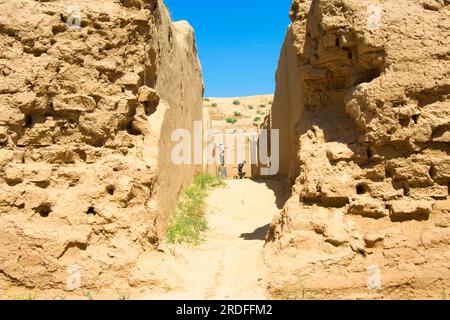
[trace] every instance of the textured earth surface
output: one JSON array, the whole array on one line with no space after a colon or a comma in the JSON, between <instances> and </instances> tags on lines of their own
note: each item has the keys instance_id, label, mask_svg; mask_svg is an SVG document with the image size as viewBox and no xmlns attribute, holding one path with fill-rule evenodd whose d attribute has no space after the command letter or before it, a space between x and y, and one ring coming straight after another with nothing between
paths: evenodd
<instances>
[{"instance_id":1,"label":"textured earth surface","mask_svg":"<svg viewBox=\"0 0 450 320\"><path fill-rule=\"evenodd\" d=\"M233 98L203 98L204 88L193 30L186 21L172 22L162 0L79 0L76 8L67 1L0 0L0 251L0 298L90 298L243 299L283 298L288 299L387 299L450 298L450 7L449 0L294 0L290 12L291 21L279 59L276 95ZM166 228L179 195L199 171L217 172L215 166L204 163L177 166L171 160L171 133L180 127L193 134L195 121L203 122L204 129L256 129L270 127L280 130L280 174L288 179L228 181L227 188L214 190L208 198L206 242L195 248L164 243Z\"/></svg>"},{"instance_id":2,"label":"textured earth surface","mask_svg":"<svg viewBox=\"0 0 450 320\"><path fill-rule=\"evenodd\" d=\"M79 12L75 14L66 1L13 0L0 2L0 173L0 285L3 291L17 287L32 290L72 290L80 277L83 290L100 289L111 290L155 284L148 272L142 273L139 266L144 255L158 247L180 191L200 168L196 166L174 166L170 160L170 135L174 128L183 128L192 131L195 120L202 120L203 81L192 28L185 22L172 23L161 0L127 0L77 1Z\"/></svg>"},{"instance_id":3,"label":"textured earth surface","mask_svg":"<svg viewBox=\"0 0 450 320\"><path fill-rule=\"evenodd\" d=\"M251 129L256 130L264 121L267 115L269 115L273 101L273 94L263 95L241 97L229 98L208 98L204 101L204 105L208 108L211 119L211 125L214 129L218 129L223 131L237 129ZM227 123L225 119L235 119L237 123Z\"/></svg>"},{"instance_id":4,"label":"textured earth surface","mask_svg":"<svg viewBox=\"0 0 450 320\"><path fill-rule=\"evenodd\" d=\"M284 297L341 298L440 298L448 296L450 282L450 208L449 203L450 173L450 58L450 7L447 1L375 1L367 2L348 0L315 1L295 0L289 13L292 19L281 54L277 76L277 87L272 112L273 127L281 129L281 173L288 175L293 188L293 196L272 224L265 253L270 272L269 289L274 295Z\"/></svg>"},{"instance_id":5,"label":"textured earth surface","mask_svg":"<svg viewBox=\"0 0 450 320\"><path fill-rule=\"evenodd\" d=\"M284 180L280 179L270 180L236 180L226 181L226 186L212 191L207 200L207 216L209 229L205 235L205 242L197 247L188 247L181 245L168 245L165 249L169 256L165 258L166 280L166 286L157 291L139 293L140 298L163 299L216 299L223 300L235 299L252 300L267 299L271 297L266 289L266 270L263 260L263 250L265 237L272 219L279 211L285 198Z\"/></svg>"}]
</instances>

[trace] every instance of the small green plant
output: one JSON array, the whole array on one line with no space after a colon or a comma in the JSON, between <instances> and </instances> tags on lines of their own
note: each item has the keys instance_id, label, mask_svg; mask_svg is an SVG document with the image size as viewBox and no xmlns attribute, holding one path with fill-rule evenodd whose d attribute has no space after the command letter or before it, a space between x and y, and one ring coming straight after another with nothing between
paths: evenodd
<instances>
[{"instance_id":1,"label":"small green plant","mask_svg":"<svg viewBox=\"0 0 450 320\"><path fill-rule=\"evenodd\" d=\"M175 212L169 224L167 235L167 239L169 243L186 243L194 245L199 245L203 240L202 233L208 229L207 221L204 215L206 207L205 203L205 199L210 189L224 185L223 181L218 177L208 174L202 174L195 177L193 182L190 187L187 188L181 196L177 204Z\"/></svg>"},{"instance_id":2,"label":"small green plant","mask_svg":"<svg viewBox=\"0 0 450 320\"><path fill-rule=\"evenodd\" d=\"M93 296L89 291L85 293L84 296L87 300L94 300Z\"/></svg>"},{"instance_id":3,"label":"small green plant","mask_svg":"<svg viewBox=\"0 0 450 320\"><path fill-rule=\"evenodd\" d=\"M250 105L246 106L249 108L247 109L253 110L254 108L254 106Z\"/></svg>"},{"instance_id":4,"label":"small green plant","mask_svg":"<svg viewBox=\"0 0 450 320\"><path fill-rule=\"evenodd\" d=\"M225 119L226 122L230 124L234 124L237 123L237 119L229 118Z\"/></svg>"},{"instance_id":5,"label":"small green plant","mask_svg":"<svg viewBox=\"0 0 450 320\"><path fill-rule=\"evenodd\" d=\"M234 111L234 116L236 117L240 117L242 115L241 112L236 111L235 113Z\"/></svg>"},{"instance_id":6,"label":"small green plant","mask_svg":"<svg viewBox=\"0 0 450 320\"><path fill-rule=\"evenodd\" d=\"M240 101L238 100L234 100L233 103L235 105L240 105Z\"/></svg>"},{"instance_id":7,"label":"small green plant","mask_svg":"<svg viewBox=\"0 0 450 320\"><path fill-rule=\"evenodd\" d=\"M261 115L262 113L262 111L258 110L257 110L256 114Z\"/></svg>"},{"instance_id":8,"label":"small green plant","mask_svg":"<svg viewBox=\"0 0 450 320\"><path fill-rule=\"evenodd\" d=\"M253 120L253 122L257 123L261 121L261 117L255 117Z\"/></svg>"},{"instance_id":9,"label":"small green plant","mask_svg":"<svg viewBox=\"0 0 450 320\"><path fill-rule=\"evenodd\" d=\"M37 298L36 294L32 293L29 293L20 295L14 297L13 300L36 300Z\"/></svg>"},{"instance_id":10,"label":"small green plant","mask_svg":"<svg viewBox=\"0 0 450 320\"><path fill-rule=\"evenodd\" d=\"M294 272L295 277L296 275L297 281L293 283L285 283L284 287L280 290L279 295L281 299L288 300L303 300L307 299L307 294L309 290L306 285L305 277L298 272Z\"/></svg>"},{"instance_id":11,"label":"small green plant","mask_svg":"<svg viewBox=\"0 0 450 320\"><path fill-rule=\"evenodd\" d=\"M299 290L299 292L298 292L301 298L301 300L305 300L308 289L307 288L304 276L297 274L297 282ZM298 299L297 297L299 296L295 297Z\"/></svg>"},{"instance_id":12,"label":"small green plant","mask_svg":"<svg viewBox=\"0 0 450 320\"><path fill-rule=\"evenodd\" d=\"M163 288L166 292L167 293L168 293L174 290L172 286L169 284L165 284L163 287Z\"/></svg>"},{"instance_id":13,"label":"small green plant","mask_svg":"<svg viewBox=\"0 0 450 320\"><path fill-rule=\"evenodd\" d=\"M264 104L262 104L258 107L262 108L266 108L266 105Z\"/></svg>"},{"instance_id":14,"label":"small green plant","mask_svg":"<svg viewBox=\"0 0 450 320\"><path fill-rule=\"evenodd\" d=\"M211 107L215 107L214 108L218 106L218 104L217 103L213 103L212 102Z\"/></svg>"},{"instance_id":15,"label":"small green plant","mask_svg":"<svg viewBox=\"0 0 450 320\"><path fill-rule=\"evenodd\" d=\"M130 300L130 299L129 295L125 293L126 294L119 294L119 300Z\"/></svg>"}]
</instances>

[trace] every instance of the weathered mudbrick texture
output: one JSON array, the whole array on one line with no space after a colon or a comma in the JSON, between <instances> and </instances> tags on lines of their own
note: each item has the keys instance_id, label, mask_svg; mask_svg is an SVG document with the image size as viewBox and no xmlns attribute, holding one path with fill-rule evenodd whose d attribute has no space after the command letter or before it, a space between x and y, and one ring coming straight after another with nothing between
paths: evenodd
<instances>
[{"instance_id":1,"label":"weathered mudbrick texture","mask_svg":"<svg viewBox=\"0 0 450 320\"><path fill-rule=\"evenodd\" d=\"M450 287L450 216L449 193L450 171L450 7L448 1L401 0L391 1L321 0L307 1L295 0L291 9L292 24L289 28L281 54L277 76L277 87L273 109L273 127L281 130L281 172L288 175L293 188L293 195L282 212L273 222L266 246L266 260L271 270L269 290L275 295L318 298L440 298Z\"/></svg>"},{"instance_id":2,"label":"weathered mudbrick texture","mask_svg":"<svg viewBox=\"0 0 450 320\"><path fill-rule=\"evenodd\" d=\"M143 269L138 265L157 248L181 188L188 184L198 168L194 166L173 166L170 160L170 135L174 128L193 129L194 120L202 120L203 81L192 28L185 22L172 23L164 4L159 0L77 1L81 15L80 28L72 27L75 22L68 10L69 1L10 0L0 2L0 287L4 290L15 287L31 289L67 289L68 274L78 268L82 276L82 289L123 288L155 284L150 268Z\"/></svg>"}]
</instances>

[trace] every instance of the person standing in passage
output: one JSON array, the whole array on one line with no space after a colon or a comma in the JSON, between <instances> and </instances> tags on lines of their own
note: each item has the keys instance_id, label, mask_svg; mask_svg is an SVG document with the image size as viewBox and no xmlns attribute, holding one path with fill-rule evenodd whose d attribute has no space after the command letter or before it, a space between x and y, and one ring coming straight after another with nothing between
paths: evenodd
<instances>
[{"instance_id":1,"label":"person standing in passage","mask_svg":"<svg viewBox=\"0 0 450 320\"><path fill-rule=\"evenodd\" d=\"M244 178L246 173L243 170L244 167L246 163L245 159L244 161L240 162L238 165L238 170L239 178L242 179Z\"/></svg>"},{"instance_id":2,"label":"person standing in passage","mask_svg":"<svg viewBox=\"0 0 450 320\"><path fill-rule=\"evenodd\" d=\"M223 144L219 144L218 147L219 151L219 155L220 161L221 166L225 166L225 152Z\"/></svg>"}]
</instances>

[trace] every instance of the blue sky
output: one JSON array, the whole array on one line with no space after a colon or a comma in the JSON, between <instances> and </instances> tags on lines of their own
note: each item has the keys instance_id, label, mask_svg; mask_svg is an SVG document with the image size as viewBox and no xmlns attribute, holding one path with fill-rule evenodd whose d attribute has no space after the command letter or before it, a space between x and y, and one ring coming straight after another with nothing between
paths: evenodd
<instances>
[{"instance_id":1,"label":"blue sky","mask_svg":"<svg viewBox=\"0 0 450 320\"><path fill-rule=\"evenodd\" d=\"M205 97L229 97L273 93L275 88L275 73L281 48L287 27L290 22L288 15L292 0L227 0L223 1L213 0L165 0L174 21L183 20L188 20L195 30L200 60L202 65L205 84Z\"/></svg>"}]
</instances>

